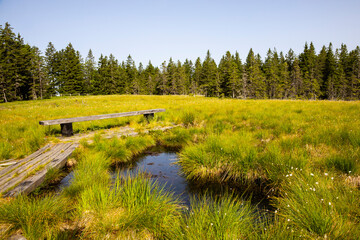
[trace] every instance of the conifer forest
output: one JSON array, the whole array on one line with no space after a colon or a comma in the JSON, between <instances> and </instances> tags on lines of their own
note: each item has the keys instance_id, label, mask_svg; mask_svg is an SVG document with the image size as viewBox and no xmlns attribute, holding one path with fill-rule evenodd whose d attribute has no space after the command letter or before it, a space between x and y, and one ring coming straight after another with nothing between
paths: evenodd
<instances>
[{"instance_id":1,"label":"conifer forest","mask_svg":"<svg viewBox=\"0 0 360 240\"><path fill-rule=\"evenodd\" d=\"M265 57L261 56L250 49L246 58L242 60L237 52L233 53L226 52L217 64L208 51L204 59L198 58L193 62L187 59L183 62L170 59L165 61L159 66L154 66L150 61L145 67L141 62L137 65L130 55L123 61L119 61L112 54L95 59L91 50L84 59L70 42L65 49L57 50L51 41L43 54L37 47L26 44L20 34L15 34L9 23L5 23L0 29L0 80L1 102L24 100L44 99L56 95L105 95L114 94L169 95L182 95L186 94L245 99L305 99L356 100L360 99L360 50L359 46L352 50L343 43L339 49L334 49L331 43L317 51L312 43L305 43L303 52L297 54L291 48L287 53L279 52L274 49L269 49Z\"/></svg>"}]
</instances>

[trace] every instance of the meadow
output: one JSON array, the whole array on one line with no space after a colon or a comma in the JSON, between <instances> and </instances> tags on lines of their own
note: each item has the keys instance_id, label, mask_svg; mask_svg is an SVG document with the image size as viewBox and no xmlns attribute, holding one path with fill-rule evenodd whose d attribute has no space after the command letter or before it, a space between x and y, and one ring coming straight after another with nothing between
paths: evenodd
<instances>
[{"instance_id":1,"label":"meadow","mask_svg":"<svg viewBox=\"0 0 360 240\"><path fill-rule=\"evenodd\" d=\"M35 151L49 142L57 142L60 135L60 126L40 126L37 121L52 119L160 108L165 108L166 112L157 114L149 123L141 116L77 123L73 123L75 133L98 131L92 142L82 141L80 146L73 154L76 163L73 182L59 194L46 193L0 200L0 227L3 238L19 232L29 239L250 239L356 239L360 234L360 121L360 102L281 100L244 100L209 98L193 96L138 96L114 95L55 98L47 100L19 102L0 104L0 160L21 158ZM208 184L229 185L245 190L248 195L259 195L270 201L271 209L258 212L249 199L237 197L230 193L222 197L214 197L207 194L192 200L191 208L187 209L174 194L164 191L163 187L150 180L142 172L134 177L111 179L109 172L115 165L131 163L132 159L155 144L177 150L182 171L188 180L204 186ZM136 137L105 139L101 137L101 130L129 125L141 134ZM166 132L152 131L147 135L141 132L155 127L181 125Z\"/></svg>"}]
</instances>

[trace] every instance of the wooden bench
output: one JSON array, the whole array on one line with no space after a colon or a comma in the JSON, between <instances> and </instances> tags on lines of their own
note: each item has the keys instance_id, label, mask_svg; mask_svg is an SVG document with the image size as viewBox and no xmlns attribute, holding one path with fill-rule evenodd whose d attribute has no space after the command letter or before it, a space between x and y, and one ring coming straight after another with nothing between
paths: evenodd
<instances>
[{"instance_id":1,"label":"wooden bench","mask_svg":"<svg viewBox=\"0 0 360 240\"><path fill-rule=\"evenodd\" d=\"M117 113L111 114L97 115L80 117L70 118L61 119L49 120L39 121L40 126L41 125L53 125L60 124L62 136L72 136L73 134L73 128L72 123L77 122L96 120L107 119L111 118L124 117L139 115L144 115L144 117L148 120L154 117L154 113L161 112L165 112L165 109L152 109L150 110L145 110L129 112Z\"/></svg>"}]
</instances>

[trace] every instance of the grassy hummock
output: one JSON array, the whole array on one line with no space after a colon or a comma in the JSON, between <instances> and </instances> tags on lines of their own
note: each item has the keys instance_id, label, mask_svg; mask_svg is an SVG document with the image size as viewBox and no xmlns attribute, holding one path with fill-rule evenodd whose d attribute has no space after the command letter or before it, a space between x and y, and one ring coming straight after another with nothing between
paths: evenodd
<instances>
[{"instance_id":1,"label":"grassy hummock","mask_svg":"<svg viewBox=\"0 0 360 240\"><path fill-rule=\"evenodd\" d=\"M1 117L0 132L0 159L19 158L28 155L60 135L60 126L43 127L38 125L39 120L82 116L159 108L165 108L166 112L156 114L149 124L142 116L78 123L74 124L75 133L128 125L140 132L139 136L108 139L103 139L99 133L89 145L85 140L73 155L77 163L74 169L72 182L59 196L31 197L20 196L14 199L0 201L0 223L2 238L14 233L21 233L28 239L60 238L75 239L292 239L351 239L359 235L360 197L360 102L322 101L239 100L181 96L87 96L83 97L69 97L38 101L19 102L0 104ZM131 164L133 158L157 144L174 149L179 152L179 163L184 174L189 181L205 184L230 185L246 185L250 195L259 189L262 196L270 200L272 207L266 214L258 211L249 202L231 195L220 197L201 196L192 200L192 206L189 210L172 194L164 191L162 187L146 178L140 173L132 177L112 179L109 172L112 167L121 164ZM145 129L152 129L158 126L169 126L174 124L183 126L165 132L153 131L146 135L141 133ZM32 218L36 214L41 214L39 218Z\"/></svg>"}]
</instances>

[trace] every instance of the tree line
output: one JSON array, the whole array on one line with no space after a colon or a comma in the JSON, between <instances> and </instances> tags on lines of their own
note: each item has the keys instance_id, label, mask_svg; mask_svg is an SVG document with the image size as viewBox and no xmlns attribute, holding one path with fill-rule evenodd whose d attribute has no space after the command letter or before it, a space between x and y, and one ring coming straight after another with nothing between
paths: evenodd
<instances>
[{"instance_id":1,"label":"tree line","mask_svg":"<svg viewBox=\"0 0 360 240\"><path fill-rule=\"evenodd\" d=\"M150 61L145 67L141 62L137 67L130 54L125 61L120 62L111 54L107 56L102 56L96 61L91 50L85 59L73 47L70 42L65 49L57 50L50 41L44 55L37 47L26 44L20 34L15 34L7 22L3 28L0 24L0 84L1 98L3 102L23 100L48 98L55 95L76 95L91 94L95 95L120 94L171 95L184 94L203 95L211 97L223 97L247 99L318 99L341 100L360 100L360 50L358 46L353 50L349 51L344 43L339 49L333 49L332 43L321 48L320 52L316 53L313 43L305 44L303 52L297 55L290 49L286 54L269 49L264 60L250 48L244 63L240 58L238 53L232 54L228 51L217 64L208 51L203 61L198 57L195 62L187 59L183 62L170 59L159 66L153 66Z\"/></svg>"}]
</instances>

